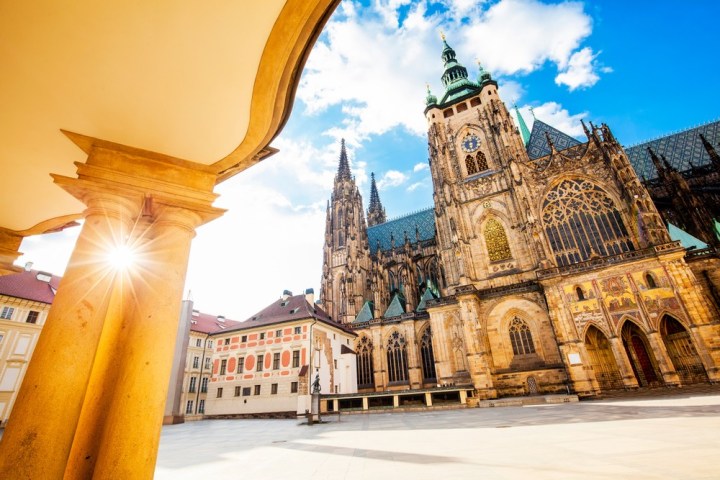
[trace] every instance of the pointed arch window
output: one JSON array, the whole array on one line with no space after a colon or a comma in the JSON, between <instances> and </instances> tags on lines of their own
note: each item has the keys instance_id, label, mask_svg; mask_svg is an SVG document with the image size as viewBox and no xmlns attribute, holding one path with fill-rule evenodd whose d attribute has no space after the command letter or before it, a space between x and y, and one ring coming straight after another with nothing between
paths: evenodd
<instances>
[{"instance_id":1,"label":"pointed arch window","mask_svg":"<svg viewBox=\"0 0 720 480\"><path fill-rule=\"evenodd\" d=\"M492 262L506 260L512 258L512 256L505 230L501 223L496 218L490 218L486 223L483 232L489 259Z\"/></svg>"},{"instance_id":2,"label":"pointed arch window","mask_svg":"<svg viewBox=\"0 0 720 480\"><path fill-rule=\"evenodd\" d=\"M485 155L482 151L479 151L477 155L477 163L478 171L482 171L490 169L489 168L486 156Z\"/></svg>"},{"instance_id":3,"label":"pointed arch window","mask_svg":"<svg viewBox=\"0 0 720 480\"><path fill-rule=\"evenodd\" d=\"M578 286L577 288L576 286L576 292L578 301L586 300L582 289Z\"/></svg>"},{"instance_id":4,"label":"pointed arch window","mask_svg":"<svg viewBox=\"0 0 720 480\"><path fill-rule=\"evenodd\" d=\"M648 289L652 289L657 288L657 284L652 274L648 272L645 276L645 278Z\"/></svg>"},{"instance_id":5,"label":"pointed arch window","mask_svg":"<svg viewBox=\"0 0 720 480\"><path fill-rule=\"evenodd\" d=\"M535 349L531 332L526 322L516 317L515 317L510 324L509 333L514 355L523 355L535 353Z\"/></svg>"},{"instance_id":6,"label":"pointed arch window","mask_svg":"<svg viewBox=\"0 0 720 480\"><path fill-rule=\"evenodd\" d=\"M364 336L358 341L356 350L357 354L357 380L359 388L369 388L374 386L374 378L373 359L372 355L373 351L373 344L369 337Z\"/></svg>"},{"instance_id":7,"label":"pointed arch window","mask_svg":"<svg viewBox=\"0 0 720 480\"><path fill-rule=\"evenodd\" d=\"M435 364L432 343L432 336L430 327L427 327L423 333L421 340L421 356L423 377L424 381L432 381L436 380Z\"/></svg>"},{"instance_id":8,"label":"pointed arch window","mask_svg":"<svg viewBox=\"0 0 720 480\"><path fill-rule=\"evenodd\" d=\"M404 383L408 381L407 347L405 337L395 330L390 336L388 340L387 350L388 378L390 383Z\"/></svg>"},{"instance_id":9,"label":"pointed arch window","mask_svg":"<svg viewBox=\"0 0 720 480\"><path fill-rule=\"evenodd\" d=\"M468 155L465 160L466 169L467 171L467 175L472 175L479 172L481 170L479 170L476 162L474 157L470 155Z\"/></svg>"},{"instance_id":10,"label":"pointed arch window","mask_svg":"<svg viewBox=\"0 0 720 480\"><path fill-rule=\"evenodd\" d=\"M595 256L606 256L615 255L635 249L633 243L620 213L612 200L603 189L589 181L577 179L565 179L546 195L542 210L543 225L558 266L564 266L588 260Z\"/></svg>"}]
</instances>

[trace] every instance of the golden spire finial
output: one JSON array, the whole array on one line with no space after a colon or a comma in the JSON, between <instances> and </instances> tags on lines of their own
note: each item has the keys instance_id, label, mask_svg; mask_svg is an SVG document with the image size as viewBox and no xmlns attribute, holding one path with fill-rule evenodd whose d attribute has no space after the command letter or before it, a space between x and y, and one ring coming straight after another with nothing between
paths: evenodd
<instances>
[{"instance_id":1,"label":"golden spire finial","mask_svg":"<svg viewBox=\"0 0 720 480\"><path fill-rule=\"evenodd\" d=\"M446 37L443 30L440 30L440 36L443 42L444 41L446 40Z\"/></svg>"}]
</instances>

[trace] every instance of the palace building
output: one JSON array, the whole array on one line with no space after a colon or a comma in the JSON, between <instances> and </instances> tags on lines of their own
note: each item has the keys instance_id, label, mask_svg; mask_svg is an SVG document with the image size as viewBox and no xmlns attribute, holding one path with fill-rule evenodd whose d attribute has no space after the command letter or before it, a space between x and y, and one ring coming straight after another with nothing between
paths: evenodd
<instances>
[{"instance_id":1,"label":"palace building","mask_svg":"<svg viewBox=\"0 0 720 480\"><path fill-rule=\"evenodd\" d=\"M530 132L518 112L517 125L498 95L498 84L483 67L474 81L443 38L443 95L437 98L428 91L425 110L434 207L388 221L373 176L367 215L350 169L344 142L327 212L321 294L322 304L332 318L354 329L359 393L438 391L448 387L463 388L469 403L500 397L573 392L585 397L612 390L720 381L719 271L717 243L697 222L712 223L703 198L688 201L683 228L705 242L692 251L670 236L665 221L675 218L658 210L629 156L607 125L584 125L586 138L582 142L537 119ZM682 184L670 167L667 182ZM719 168L713 163L696 168Z\"/></svg>"}]
</instances>

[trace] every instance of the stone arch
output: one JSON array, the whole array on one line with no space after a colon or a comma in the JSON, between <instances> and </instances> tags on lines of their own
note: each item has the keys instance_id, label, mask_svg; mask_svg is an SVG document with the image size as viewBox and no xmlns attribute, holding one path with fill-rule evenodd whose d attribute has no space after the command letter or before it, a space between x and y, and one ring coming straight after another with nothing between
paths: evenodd
<instances>
[{"instance_id":1,"label":"stone arch","mask_svg":"<svg viewBox=\"0 0 720 480\"><path fill-rule=\"evenodd\" d=\"M597 256L601 257L618 254L635 249L631 226L623 213L616 196L593 180L579 176L567 176L553 182L540 199L539 211L546 238L557 265L563 266L588 260Z\"/></svg>"},{"instance_id":2,"label":"stone arch","mask_svg":"<svg viewBox=\"0 0 720 480\"><path fill-rule=\"evenodd\" d=\"M635 321L629 318L625 318L620 329L619 329L624 349L639 385L643 387L652 386L657 386L663 384L662 376L654 353L645 332Z\"/></svg>"},{"instance_id":3,"label":"stone arch","mask_svg":"<svg viewBox=\"0 0 720 480\"><path fill-rule=\"evenodd\" d=\"M585 348L588 355L588 359L596 380L601 390L607 390L620 389L624 388L621 374L613 353L611 345L606 334L603 330L590 321L586 326L584 335L583 336Z\"/></svg>"},{"instance_id":4,"label":"stone arch","mask_svg":"<svg viewBox=\"0 0 720 480\"><path fill-rule=\"evenodd\" d=\"M678 319L672 315L668 314L663 314L659 323L659 330L668 354L676 372L680 378L682 384L705 383L709 381L704 367L687 327Z\"/></svg>"},{"instance_id":5,"label":"stone arch","mask_svg":"<svg viewBox=\"0 0 720 480\"><path fill-rule=\"evenodd\" d=\"M510 297L500 301L490 309L483 326L487 334L494 365L498 368L506 368L529 369L543 365L548 361L560 361L559 357L551 359L547 357L553 352L552 346L555 341L549 323L550 321L546 310L536 303L526 298ZM531 335L534 351L530 353L515 354L510 331L512 323L515 318L525 322Z\"/></svg>"}]
</instances>

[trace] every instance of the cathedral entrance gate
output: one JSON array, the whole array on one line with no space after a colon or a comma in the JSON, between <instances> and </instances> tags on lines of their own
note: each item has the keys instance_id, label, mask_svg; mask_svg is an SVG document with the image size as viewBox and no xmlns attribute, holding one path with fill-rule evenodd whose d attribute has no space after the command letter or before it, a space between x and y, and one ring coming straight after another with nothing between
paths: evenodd
<instances>
[{"instance_id":1,"label":"cathedral entrance gate","mask_svg":"<svg viewBox=\"0 0 720 480\"><path fill-rule=\"evenodd\" d=\"M709 381L708 377L701 360L693 344L690 334L681 323L669 315L665 315L662 319L660 325L661 335L669 356L682 384L705 383Z\"/></svg>"},{"instance_id":2,"label":"cathedral entrance gate","mask_svg":"<svg viewBox=\"0 0 720 480\"><path fill-rule=\"evenodd\" d=\"M638 382L641 387L658 386L663 383L656 367L656 363L648 346L647 339L639 327L631 321L627 321L623 326L622 331L622 340L632 368Z\"/></svg>"},{"instance_id":3,"label":"cathedral entrance gate","mask_svg":"<svg viewBox=\"0 0 720 480\"><path fill-rule=\"evenodd\" d=\"M610 343L606 336L597 328L591 325L586 332L585 337L585 345L596 380L601 390L624 389L623 381L612 351Z\"/></svg>"}]
</instances>

